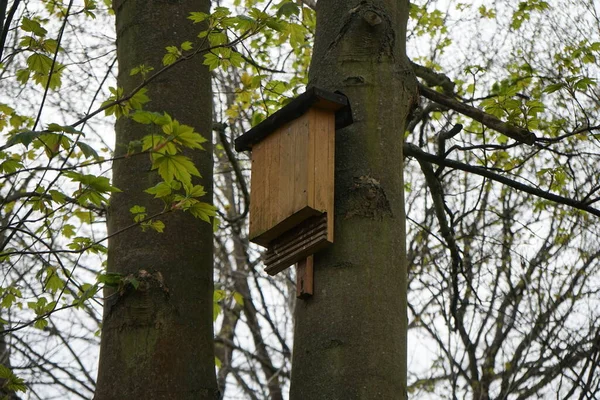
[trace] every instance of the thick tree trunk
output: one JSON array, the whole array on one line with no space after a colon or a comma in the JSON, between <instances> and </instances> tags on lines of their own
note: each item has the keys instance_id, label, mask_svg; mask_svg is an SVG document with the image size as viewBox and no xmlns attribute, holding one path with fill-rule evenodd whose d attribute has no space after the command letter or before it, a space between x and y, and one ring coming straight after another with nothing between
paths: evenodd
<instances>
[{"instance_id":1,"label":"thick tree trunk","mask_svg":"<svg viewBox=\"0 0 600 400\"><path fill-rule=\"evenodd\" d=\"M403 186L403 136L408 114L417 98L416 81L405 55L406 25L409 7L408 0L393 0L350 2L343 0L320 0L317 4L317 25L316 40L310 74L310 84L332 90L339 90L348 96L356 123L336 133L335 242L331 248L315 255L315 295L311 300L297 302L290 399L406 399L406 333L407 325L406 302L405 221Z\"/></svg>"},{"instance_id":2,"label":"thick tree trunk","mask_svg":"<svg viewBox=\"0 0 600 400\"><path fill-rule=\"evenodd\" d=\"M96 400L121 399L213 399L218 397L214 365L212 306L213 290L212 227L186 213L176 212L160 218L166 225L164 233L143 232L138 227L116 235L109 242L108 271L134 275L141 283L138 289L128 288L123 292L106 292L98 382ZM166 46L194 40L200 30L186 18L191 11L209 12L209 0L123 0L114 2L117 22L118 80L127 93L140 82L140 75L130 77L129 71L140 63L160 69ZM210 139L211 131L211 92L209 71L202 64L202 56L180 64L151 83L148 94L152 101L145 108L156 111L165 111L182 123L193 126L195 130ZM160 210L163 206L142 191L158 182L156 171L151 171L148 157L137 156L114 162L114 185L123 190L111 199L108 223L109 235L133 223L129 209L134 205L146 206L149 215ZM149 132L146 127L122 117L116 124L116 156L124 155L130 141L139 140ZM210 141L204 144L206 150L190 154L203 178L200 182L209 193L204 201L212 200L212 150Z\"/></svg>"}]
</instances>

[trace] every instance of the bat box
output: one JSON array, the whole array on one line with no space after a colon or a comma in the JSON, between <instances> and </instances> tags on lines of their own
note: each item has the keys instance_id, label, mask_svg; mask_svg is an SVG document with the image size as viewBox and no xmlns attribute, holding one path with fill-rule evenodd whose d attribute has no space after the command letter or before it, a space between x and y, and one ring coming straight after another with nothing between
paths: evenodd
<instances>
[{"instance_id":1,"label":"bat box","mask_svg":"<svg viewBox=\"0 0 600 400\"><path fill-rule=\"evenodd\" d=\"M268 118L235 140L236 151L252 151L249 240L267 248L265 258L266 272L273 275L314 253L333 242L335 131L352 123L352 116L348 100L344 95L312 87Z\"/></svg>"}]
</instances>

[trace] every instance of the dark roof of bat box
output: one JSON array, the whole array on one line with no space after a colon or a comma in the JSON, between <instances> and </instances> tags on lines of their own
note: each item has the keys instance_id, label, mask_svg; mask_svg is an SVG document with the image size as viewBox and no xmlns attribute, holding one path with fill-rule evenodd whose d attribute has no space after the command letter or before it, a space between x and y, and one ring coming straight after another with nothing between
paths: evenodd
<instances>
[{"instance_id":1,"label":"dark roof of bat box","mask_svg":"<svg viewBox=\"0 0 600 400\"><path fill-rule=\"evenodd\" d=\"M295 98L281 109L239 137L235 141L235 148L238 152L251 150L253 145L261 141L280 127L287 123L297 119L313 107L328 109L335 113L335 128L340 129L353 123L351 108L348 100L346 96L338 92L331 92L315 87L309 87L306 92Z\"/></svg>"}]
</instances>

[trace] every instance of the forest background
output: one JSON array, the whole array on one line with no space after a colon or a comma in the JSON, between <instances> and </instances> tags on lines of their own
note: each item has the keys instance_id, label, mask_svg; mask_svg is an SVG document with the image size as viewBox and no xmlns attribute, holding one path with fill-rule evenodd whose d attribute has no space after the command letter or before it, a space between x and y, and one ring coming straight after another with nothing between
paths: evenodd
<instances>
[{"instance_id":1,"label":"forest background","mask_svg":"<svg viewBox=\"0 0 600 400\"><path fill-rule=\"evenodd\" d=\"M316 22L314 2L301 2L212 4L211 14L184 14L180 24L206 23L211 52L197 51L203 36L156 49L161 65L137 64L130 72L141 84L129 93L116 86L115 24L109 1L16 1L1 3L0 104L0 164L1 318L0 373L4 395L26 398L92 398L96 387L104 286L138 289L139 276L106 273L106 207L111 195L123 189L111 185L111 163L115 156L113 129L115 118L131 118L135 123L157 125L167 136L178 130L177 146L199 149L211 136L214 147L214 209L199 185L190 187L177 204L150 216L142 206L131 207L131 229L139 235L169 234L161 217L170 212L187 212L215 227L214 310L217 381L225 398L284 398L290 384L295 281L292 270L272 278L261 272L260 249L247 242L249 156L232 152L232 140L305 90ZM487 398L594 398L600 390L599 262L598 218L598 141L600 10L593 0L573 0L467 3L431 0L411 3L406 49L420 83L421 97L404 134L409 317L408 392L415 398L462 398L486 389ZM153 98L144 88L147 81L168 73L171 65L198 58L211 69L213 81L213 132L195 132L176 121L177 117L143 111ZM152 168L168 183L147 188L149 198L171 196L198 172L181 158L177 166ZM510 131L488 125L491 116L536 134L534 143L515 141ZM154 142L132 143L125 157L146 157L157 150Z\"/></svg>"}]
</instances>

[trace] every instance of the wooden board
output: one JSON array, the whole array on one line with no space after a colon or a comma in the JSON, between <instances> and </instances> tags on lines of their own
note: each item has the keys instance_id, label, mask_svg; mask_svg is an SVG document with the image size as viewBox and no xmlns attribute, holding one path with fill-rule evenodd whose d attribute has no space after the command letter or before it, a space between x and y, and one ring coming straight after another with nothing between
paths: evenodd
<instances>
[{"instance_id":1,"label":"wooden board","mask_svg":"<svg viewBox=\"0 0 600 400\"><path fill-rule=\"evenodd\" d=\"M270 275L274 275L320 250L328 246L330 243L327 239L327 214L322 215L305 220L304 222L271 242L267 251L264 256L265 271Z\"/></svg>"},{"instance_id":2,"label":"wooden board","mask_svg":"<svg viewBox=\"0 0 600 400\"><path fill-rule=\"evenodd\" d=\"M313 263L314 259L312 254L303 260L301 260L297 263L296 276L296 297L300 299L307 299L313 295L313 280L314 272Z\"/></svg>"},{"instance_id":3,"label":"wooden board","mask_svg":"<svg viewBox=\"0 0 600 400\"><path fill-rule=\"evenodd\" d=\"M313 109L314 115L314 126L311 130L315 132L316 139L314 146L314 165L313 169L314 179L314 198L312 207L316 209L327 213L332 218L328 218L328 240L333 243L333 238L334 192L334 183L335 123L335 117L331 113L321 109Z\"/></svg>"},{"instance_id":4,"label":"wooden board","mask_svg":"<svg viewBox=\"0 0 600 400\"><path fill-rule=\"evenodd\" d=\"M334 183L334 163L335 115L330 111L317 108L312 108L295 120L286 124L254 146L251 184L250 241L269 248L269 243L285 232L293 228L308 218L325 213L333 217ZM329 220L327 230L327 240L333 243L333 219Z\"/></svg>"}]
</instances>

